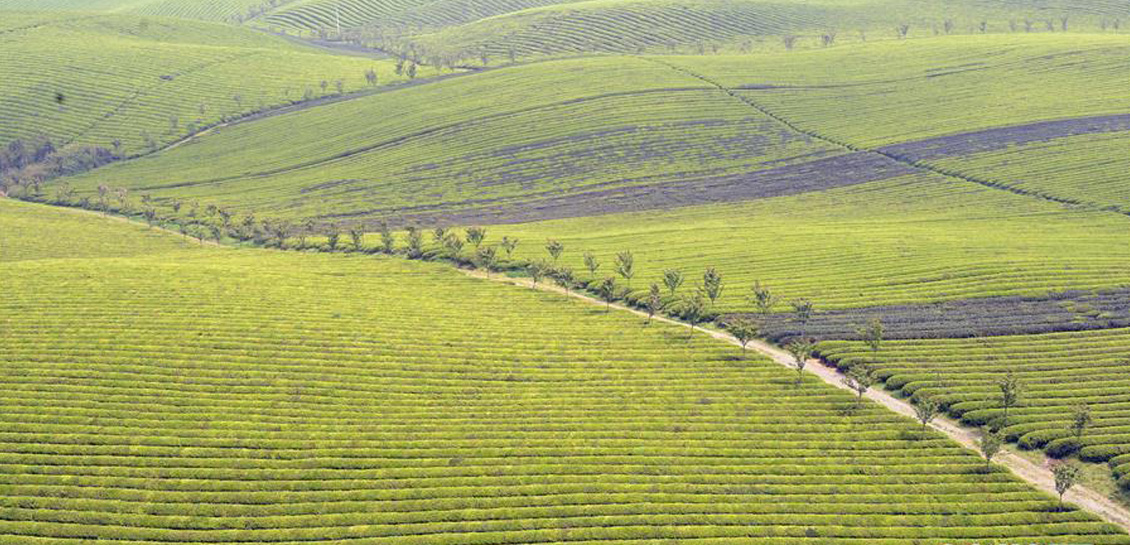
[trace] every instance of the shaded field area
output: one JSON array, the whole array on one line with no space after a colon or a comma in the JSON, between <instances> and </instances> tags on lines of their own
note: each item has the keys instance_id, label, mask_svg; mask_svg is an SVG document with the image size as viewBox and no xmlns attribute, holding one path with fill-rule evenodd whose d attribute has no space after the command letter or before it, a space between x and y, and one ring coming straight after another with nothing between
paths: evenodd
<instances>
[{"instance_id":1,"label":"shaded field area","mask_svg":"<svg viewBox=\"0 0 1130 545\"><path fill-rule=\"evenodd\" d=\"M797 158L796 164L768 168L747 173L713 178L654 183L541 198L528 197L515 204L497 203L463 202L453 206L421 210L410 208L398 210L392 225L456 225L517 223L648 210L656 210L715 203L723 203L784 196L876 181L914 174L914 169L876 154L848 153L820 159Z\"/></svg>"},{"instance_id":2,"label":"shaded field area","mask_svg":"<svg viewBox=\"0 0 1130 545\"><path fill-rule=\"evenodd\" d=\"M1130 131L1130 114L1070 118L968 132L882 147L879 151L910 161L920 161L996 151L1014 146L1020 146L1068 137Z\"/></svg>"},{"instance_id":3,"label":"shaded field area","mask_svg":"<svg viewBox=\"0 0 1130 545\"><path fill-rule=\"evenodd\" d=\"M764 336L776 342L787 343L790 339L805 336L822 340L841 339L858 339L857 329L878 318L884 326L884 337L890 339L959 338L1048 333L1052 332L1130 327L1130 287L1110 290L1057 292L1035 297L998 297L949 301L927 304L868 307L814 313L810 320L803 326L790 314L749 315L762 321Z\"/></svg>"},{"instance_id":4,"label":"shaded field area","mask_svg":"<svg viewBox=\"0 0 1130 545\"><path fill-rule=\"evenodd\" d=\"M720 543L765 543L818 538L850 543L926 543L1006 538L1032 542L1130 543L1118 529L1039 492L940 435L869 403L852 410L853 396L812 378L796 385L792 372L764 359L738 359L735 347L661 323L644 326L634 317L548 294L470 279L446 266L381 258L204 247L133 257L24 261L0 264L0 278L11 294L0 300L0 484L0 540L11 544L164 541L294 543L313 540L325 543L637 543L642 540L709 540Z\"/></svg>"},{"instance_id":5,"label":"shaded field area","mask_svg":"<svg viewBox=\"0 0 1130 545\"><path fill-rule=\"evenodd\" d=\"M1130 400L1126 396L1130 363L1130 329L1121 329L983 338L898 341L885 342L877 353L858 342L830 341L819 343L820 354L843 368L863 364L873 368L888 388L908 395L929 396L944 404L951 413L969 423L1001 426L1007 436L1023 448L1042 449L1056 457L1077 455L1086 461L1109 462L1121 487L1130 490ZM1010 370L1022 385L1018 404L1005 413L996 383ZM1076 409L1085 403L1094 419L1079 438L1070 429Z\"/></svg>"}]
</instances>

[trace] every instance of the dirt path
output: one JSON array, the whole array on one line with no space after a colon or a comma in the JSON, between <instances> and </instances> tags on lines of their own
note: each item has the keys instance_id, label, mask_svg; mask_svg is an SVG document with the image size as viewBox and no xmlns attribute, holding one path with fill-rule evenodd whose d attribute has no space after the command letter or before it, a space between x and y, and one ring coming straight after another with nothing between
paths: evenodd
<instances>
[{"instance_id":1,"label":"dirt path","mask_svg":"<svg viewBox=\"0 0 1130 545\"><path fill-rule=\"evenodd\" d=\"M1090 488L1076 485L1065 495L1064 499L1130 532L1130 510ZM1017 476L1041 490L1056 495L1052 470L1003 449L993 460L997 464L1005 466ZM979 453L977 445L979 432L950 418L938 417L930 425L933 429L946 435L965 447ZM906 401L895 397L886 390L873 388L865 394L866 398L906 417L916 418L913 406ZM804 371L818 377L826 383L841 389L850 390L843 382L844 374L818 360L810 360ZM779 364L793 369L792 358L786 351L762 341L751 341L747 347L764 355ZM536 289L570 296L597 305L605 307L606 303L582 293L572 292L567 293L559 287L542 282ZM534 287L529 279L507 277L496 274L491 276L489 280L530 288ZM725 332L699 328L701 332L714 338L738 346L742 346L737 339ZM687 323L657 315L653 320L689 328ZM646 312L613 303L612 308L646 317ZM463 273L474 278L488 279L483 272L458 269Z\"/></svg>"}]
</instances>

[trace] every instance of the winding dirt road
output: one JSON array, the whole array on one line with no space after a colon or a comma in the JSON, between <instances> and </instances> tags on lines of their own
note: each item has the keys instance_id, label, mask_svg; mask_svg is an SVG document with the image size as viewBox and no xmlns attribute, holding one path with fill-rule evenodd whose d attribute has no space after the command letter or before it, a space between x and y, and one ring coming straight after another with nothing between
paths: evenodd
<instances>
[{"instance_id":1,"label":"winding dirt road","mask_svg":"<svg viewBox=\"0 0 1130 545\"><path fill-rule=\"evenodd\" d=\"M1076 485L1064 496L1066 500L1130 532L1130 510L1090 488ZM1003 449L993 460L997 464L1005 466L1021 479L1048 493L1056 494L1054 477L1051 470ZM949 418L937 417L929 426L946 435L963 446L977 452L978 430L961 424ZM916 418L913 406L906 401L895 397L885 390L872 388L865 394L866 398L906 417ZM838 388L849 390L843 381L844 375L834 368L814 359L808 362L805 371ZM776 363L793 369L792 358L786 351L762 341L751 341L747 347L768 357ZM606 306L605 302L578 292L566 292L561 288L545 283L537 285L535 289L566 295L600 306ZM489 280L530 288L535 288L529 279L492 275ZM722 331L698 328L702 332L714 338L738 346L742 345L736 338ZM646 317L646 312L613 303L612 308ZM662 316L652 318L661 322L688 327L687 323ZM488 279L487 275L479 271L459 269L462 273L475 278Z\"/></svg>"}]
</instances>

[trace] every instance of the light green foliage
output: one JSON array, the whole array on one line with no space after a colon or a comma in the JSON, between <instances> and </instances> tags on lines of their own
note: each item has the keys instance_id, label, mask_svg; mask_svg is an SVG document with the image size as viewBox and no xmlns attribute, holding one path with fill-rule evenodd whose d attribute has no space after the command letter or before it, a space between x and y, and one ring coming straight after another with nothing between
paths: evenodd
<instances>
[{"instance_id":1,"label":"light green foliage","mask_svg":"<svg viewBox=\"0 0 1130 545\"><path fill-rule=\"evenodd\" d=\"M148 160L102 169L75 182L82 193L110 180L148 191L158 198L192 198L229 207L296 216L338 215L395 216L404 208L448 210L489 205L592 188L647 184L697 177L733 174L796 162L806 155L832 149L792 132L707 84L663 65L639 59L601 58L548 62L459 77L226 128Z\"/></svg>"},{"instance_id":2,"label":"light green foliage","mask_svg":"<svg viewBox=\"0 0 1130 545\"><path fill-rule=\"evenodd\" d=\"M107 219L96 219L93 213L75 210L59 209L0 198L0 263L32 260L109 258L168 252L192 246L190 244L135 224Z\"/></svg>"},{"instance_id":3,"label":"light green foliage","mask_svg":"<svg viewBox=\"0 0 1130 545\"><path fill-rule=\"evenodd\" d=\"M373 543L498 542L556 543L567 533L616 545L662 536L767 541L814 532L833 540L866 535L871 543L952 538L1128 543L1115 528L1077 510L1052 513L1055 500L1002 472L979 474L977 456L940 436L907 442L916 423L869 404L847 419L840 414L851 395L814 381L794 388L785 369L758 357L734 366L731 346L663 323L644 327L631 314L602 312L557 296L468 278L445 266L389 258L205 248L178 255L0 264L0 385L0 418L5 512L0 541L76 543L104 537L121 543L184 542L295 542L312 539L334 544L369 538Z\"/></svg>"},{"instance_id":4,"label":"light green foliage","mask_svg":"<svg viewBox=\"0 0 1130 545\"><path fill-rule=\"evenodd\" d=\"M149 151L144 133L160 146L226 119L274 106L337 93L333 85L323 91L318 82L342 80L346 92L368 88L363 73L375 68L382 84L398 81L389 62L318 53L258 32L216 24L161 18L114 15L56 20L37 25L41 16L15 15L0 12L0 26L25 26L23 30L0 33L0 73L20 76L0 78L0 146L16 138L50 137L58 147L74 143L112 148L114 140L121 140L123 153L131 154Z\"/></svg>"},{"instance_id":5,"label":"light green foliage","mask_svg":"<svg viewBox=\"0 0 1130 545\"><path fill-rule=\"evenodd\" d=\"M1073 210L1054 204L969 183L924 177L874 183L789 197L728 205L699 206L656 212L622 214L494 227L499 234L531 239L557 238L570 247L591 249L596 257L607 262L628 243L634 251L639 286L660 280L664 269L699 271L713 265L734 286L748 286L756 280L771 287L782 302L808 297L821 309L954 299L994 295L1042 294L1055 289L1113 287L1129 282L1130 247L1125 243L1126 219L1117 214ZM717 305L718 312L755 310L742 289L725 290ZM571 266L581 267L581 255L566 255L562 261ZM537 252L521 247L515 254L528 258Z\"/></svg>"},{"instance_id":6,"label":"light green foliage","mask_svg":"<svg viewBox=\"0 0 1130 545\"><path fill-rule=\"evenodd\" d=\"M882 352L874 353L863 342L829 341L820 343L820 353L844 365L867 361L891 389L901 389L904 393L925 392L970 423L999 423L1004 412L999 382L1011 372L1021 387L1019 403L1008 409L1008 425L1002 430L1008 438L1027 448L1045 448L1060 455L1078 451L1086 461L1115 460L1117 477L1127 474L1130 450L1130 409L1122 398L1130 383L1125 374L1130 356L1130 329L1107 330L969 339L940 339L885 342ZM1084 403L1088 410L1085 435L1071 429Z\"/></svg>"},{"instance_id":7,"label":"light green foliage","mask_svg":"<svg viewBox=\"0 0 1130 545\"><path fill-rule=\"evenodd\" d=\"M858 146L873 147L942 135L1057 118L1130 112L1130 97L1125 92L1125 77L1120 71L1130 50L1130 37L1123 35L1034 34L1030 35L951 36L918 40L877 42L860 45L774 55L685 57L671 60L681 66L709 76L728 88L762 86L739 93L806 130Z\"/></svg>"}]
</instances>

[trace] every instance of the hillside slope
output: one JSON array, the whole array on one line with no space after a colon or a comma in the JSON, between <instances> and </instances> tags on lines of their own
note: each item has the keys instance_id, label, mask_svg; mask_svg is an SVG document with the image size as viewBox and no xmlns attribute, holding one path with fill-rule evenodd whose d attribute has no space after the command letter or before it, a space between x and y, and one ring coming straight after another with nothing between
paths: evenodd
<instances>
[{"instance_id":1,"label":"hillside slope","mask_svg":"<svg viewBox=\"0 0 1130 545\"><path fill-rule=\"evenodd\" d=\"M886 544L1003 538L1029 542L1130 543L1125 534L1024 484L946 439L870 403L854 409L851 395L811 378L796 386L791 372L760 358L736 360L733 346L659 323L644 327L637 319L527 290L470 279L446 267L391 259L203 248L125 258L30 260L0 264L0 278L11 294L0 301L0 458L3 464L0 533L5 544L76 543L108 538L123 543L182 542L365 543L637 543L642 540L704 540L765 544L808 538Z\"/></svg>"}]
</instances>

